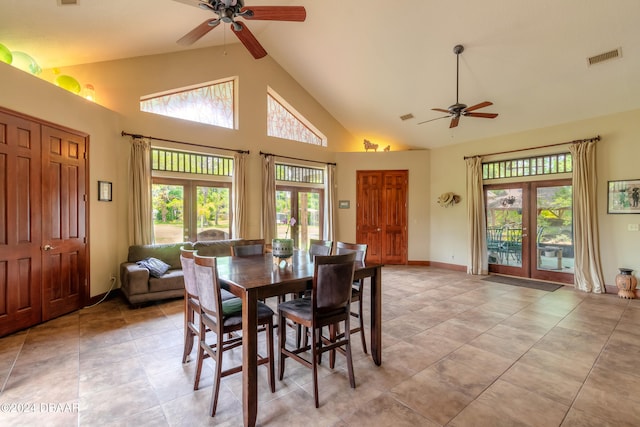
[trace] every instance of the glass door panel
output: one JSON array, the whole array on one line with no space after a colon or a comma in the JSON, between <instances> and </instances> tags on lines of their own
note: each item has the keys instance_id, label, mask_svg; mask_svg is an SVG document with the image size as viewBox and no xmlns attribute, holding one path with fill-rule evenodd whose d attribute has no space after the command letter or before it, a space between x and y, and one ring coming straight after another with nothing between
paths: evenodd
<instances>
[{"instance_id":1,"label":"glass door panel","mask_svg":"<svg viewBox=\"0 0 640 427\"><path fill-rule=\"evenodd\" d=\"M197 240L221 240L229 238L230 223L229 206L230 203L229 188L202 186L198 185L196 188L196 224Z\"/></svg>"},{"instance_id":2,"label":"glass door panel","mask_svg":"<svg viewBox=\"0 0 640 427\"><path fill-rule=\"evenodd\" d=\"M184 186L180 185L158 184L152 184L152 196L154 236L155 243L171 243L184 241L184 237L187 233L184 229Z\"/></svg>"},{"instance_id":3,"label":"glass door panel","mask_svg":"<svg viewBox=\"0 0 640 427\"><path fill-rule=\"evenodd\" d=\"M521 268L523 263L523 247L522 243L523 235L523 188L503 188L495 187L486 189L487 240L488 258L490 264Z\"/></svg>"},{"instance_id":4,"label":"glass door panel","mask_svg":"<svg viewBox=\"0 0 640 427\"><path fill-rule=\"evenodd\" d=\"M310 239L320 239L320 195L316 192L301 192L298 193L298 215L297 232L296 241L300 243L297 247L304 250L308 249Z\"/></svg>"},{"instance_id":5,"label":"glass door panel","mask_svg":"<svg viewBox=\"0 0 640 427\"><path fill-rule=\"evenodd\" d=\"M545 182L532 183L532 190L535 194L536 204L536 221L535 264L536 268L532 272L532 277L564 282L572 281L574 258L573 225L572 210L572 186L570 182L549 183Z\"/></svg>"},{"instance_id":6,"label":"glass door panel","mask_svg":"<svg viewBox=\"0 0 640 427\"><path fill-rule=\"evenodd\" d=\"M276 238L291 238L292 236L291 230L289 225L292 209L292 191L284 190L276 190Z\"/></svg>"}]
</instances>

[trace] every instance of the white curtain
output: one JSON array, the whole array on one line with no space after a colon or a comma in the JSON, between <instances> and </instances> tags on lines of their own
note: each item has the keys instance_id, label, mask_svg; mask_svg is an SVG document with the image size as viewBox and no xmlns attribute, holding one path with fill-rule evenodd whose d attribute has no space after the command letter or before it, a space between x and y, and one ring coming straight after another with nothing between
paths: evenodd
<instances>
[{"instance_id":1,"label":"white curtain","mask_svg":"<svg viewBox=\"0 0 640 427\"><path fill-rule=\"evenodd\" d=\"M337 191L335 179L336 167L335 165L329 164L326 170L327 172L326 177L327 179L325 200L326 212L324 224L324 228L323 239L327 240L336 241L337 232L336 228L337 220L337 203L336 199L337 195Z\"/></svg>"},{"instance_id":2,"label":"white curtain","mask_svg":"<svg viewBox=\"0 0 640 427\"><path fill-rule=\"evenodd\" d=\"M132 138L131 144L130 165L129 182L130 180L129 205L129 245L143 245L153 243L152 199L151 194L151 144L147 139L137 138Z\"/></svg>"},{"instance_id":3,"label":"white curtain","mask_svg":"<svg viewBox=\"0 0 640 427\"><path fill-rule=\"evenodd\" d=\"M574 283L576 288L585 292L606 293L602 273L599 249L598 223L596 214L598 210L596 198L596 158L595 154L596 146L595 140L571 144L569 148L573 158L573 212L574 234Z\"/></svg>"},{"instance_id":4,"label":"white curtain","mask_svg":"<svg viewBox=\"0 0 640 427\"><path fill-rule=\"evenodd\" d=\"M276 237L276 199L275 195L276 191L275 168L275 160L273 156L269 155L265 155L263 158L262 189L262 238L264 238L265 242L270 244L272 239Z\"/></svg>"},{"instance_id":5,"label":"white curtain","mask_svg":"<svg viewBox=\"0 0 640 427\"><path fill-rule=\"evenodd\" d=\"M247 228L246 207L246 153L236 153L234 156L234 165L232 189L233 216L232 227L232 238L241 238L245 237Z\"/></svg>"},{"instance_id":6,"label":"white curtain","mask_svg":"<svg viewBox=\"0 0 640 427\"><path fill-rule=\"evenodd\" d=\"M467 212L469 233L467 274L484 275L488 274L488 263L486 237L486 223L482 174L482 161L481 157L474 157L466 160L466 172Z\"/></svg>"}]
</instances>

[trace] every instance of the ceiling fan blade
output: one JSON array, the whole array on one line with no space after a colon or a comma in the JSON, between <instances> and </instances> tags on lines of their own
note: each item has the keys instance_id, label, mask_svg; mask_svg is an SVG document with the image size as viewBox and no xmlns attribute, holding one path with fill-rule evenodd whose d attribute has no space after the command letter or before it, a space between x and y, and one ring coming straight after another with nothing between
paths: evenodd
<instances>
[{"instance_id":1,"label":"ceiling fan blade","mask_svg":"<svg viewBox=\"0 0 640 427\"><path fill-rule=\"evenodd\" d=\"M457 127L460 119L460 116L453 116L449 128L452 128Z\"/></svg>"},{"instance_id":2,"label":"ceiling fan blade","mask_svg":"<svg viewBox=\"0 0 640 427\"><path fill-rule=\"evenodd\" d=\"M498 114L496 113L465 113L464 115L467 117L471 117L490 118L494 118L498 116Z\"/></svg>"},{"instance_id":3,"label":"ceiling fan blade","mask_svg":"<svg viewBox=\"0 0 640 427\"><path fill-rule=\"evenodd\" d=\"M255 59L259 59L267 55L266 51L246 26L241 23L236 21L236 23L240 30L236 30L236 25L229 26L234 33L242 43L249 51Z\"/></svg>"},{"instance_id":4,"label":"ceiling fan blade","mask_svg":"<svg viewBox=\"0 0 640 427\"><path fill-rule=\"evenodd\" d=\"M483 108L488 106L493 105L491 102L486 101L466 108L465 111L468 112L473 111L477 109Z\"/></svg>"},{"instance_id":5,"label":"ceiling fan blade","mask_svg":"<svg viewBox=\"0 0 640 427\"><path fill-rule=\"evenodd\" d=\"M177 41L178 44L185 46L191 45L201 38L218 25L221 22L217 19L208 19L196 27L184 36Z\"/></svg>"},{"instance_id":6,"label":"ceiling fan blade","mask_svg":"<svg viewBox=\"0 0 640 427\"><path fill-rule=\"evenodd\" d=\"M438 108L434 108L431 110L435 111L447 113L450 113L449 110Z\"/></svg>"},{"instance_id":7,"label":"ceiling fan blade","mask_svg":"<svg viewBox=\"0 0 640 427\"><path fill-rule=\"evenodd\" d=\"M241 13L247 13L241 16L246 19L263 20L295 21L302 22L306 20L306 9L302 6L251 6L241 8Z\"/></svg>"},{"instance_id":8,"label":"ceiling fan blade","mask_svg":"<svg viewBox=\"0 0 640 427\"><path fill-rule=\"evenodd\" d=\"M449 118L451 116L449 115L445 116L443 116L436 118L420 122L416 123L419 125L420 124L426 123L437 120L445 118Z\"/></svg>"}]
</instances>

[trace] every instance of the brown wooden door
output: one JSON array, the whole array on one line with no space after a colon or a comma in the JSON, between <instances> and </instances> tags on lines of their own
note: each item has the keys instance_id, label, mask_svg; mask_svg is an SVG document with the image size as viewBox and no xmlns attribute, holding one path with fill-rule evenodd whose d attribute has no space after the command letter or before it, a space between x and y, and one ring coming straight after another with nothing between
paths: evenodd
<instances>
[{"instance_id":1,"label":"brown wooden door","mask_svg":"<svg viewBox=\"0 0 640 427\"><path fill-rule=\"evenodd\" d=\"M41 284L40 217L41 213L40 180L40 125L28 120L0 112L0 336L34 325L41 321Z\"/></svg>"},{"instance_id":2,"label":"brown wooden door","mask_svg":"<svg viewBox=\"0 0 640 427\"><path fill-rule=\"evenodd\" d=\"M71 312L80 308L85 299L86 281L86 247L85 224L85 158L86 142L84 137L46 126L42 126L42 183L43 205L42 230L42 256L43 268L46 273L43 277L43 321Z\"/></svg>"},{"instance_id":3,"label":"brown wooden door","mask_svg":"<svg viewBox=\"0 0 640 427\"><path fill-rule=\"evenodd\" d=\"M356 236L357 243L364 243L368 244L367 260L388 264L407 264L407 197L408 171L357 171Z\"/></svg>"}]
</instances>

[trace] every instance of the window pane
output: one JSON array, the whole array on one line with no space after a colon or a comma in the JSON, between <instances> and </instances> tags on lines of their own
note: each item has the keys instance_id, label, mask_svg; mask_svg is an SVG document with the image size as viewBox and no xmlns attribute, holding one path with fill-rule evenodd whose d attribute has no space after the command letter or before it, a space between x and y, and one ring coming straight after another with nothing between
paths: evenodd
<instances>
[{"instance_id":1,"label":"window pane","mask_svg":"<svg viewBox=\"0 0 640 427\"><path fill-rule=\"evenodd\" d=\"M197 240L221 240L230 238L230 222L229 213L230 197L228 188L218 188L214 187L198 186L196 200L197 198L196 214L197 212Z\"/></svg>"},{"instance_id":2,"label":"window pane","mask_svg":"<svg viewBox=\"0 0 640 427\"><path fill-rule=\"evenodd\" d=\"M234 80L211 84L201 87L184 90L178 90L173 93L155 96L146 97L140 100L140 110L161 115L234 129Z\"/></svg>"},{"instance_id":3,"label":"window pane","mask_svg":"<svg viewBox=\"0 0 640 427\"><path fill-rule=\"evenodd\" d=\"M293 237L288 224L291 216L291 198L292 194L291 191L282 191L278 190L276 193L276 238L289 238Z\"/></svg>"},{"instance_id":4,"label":"window pane","mask_svg":"<svg viewBox=\"0 0 640 427\"><path fill-rule=\"evenodd\" d=\"M153 216L154 230L154 239L155 243L178 243L184 241L184 187L180 185L152 184L152 191Z\"/></svg>"},{"instance_id":5,"label":"window pane","mask_svg":"<svg viewBox=\"0 0 640 427\"><path fill-rule=\"evenodd\" d=\"M572 185L559 186L538 187L536 196L537 208L537 269L542 270L552 270L573 273L574 250L573 239L572 206Z\"/></svg>"},{"instance_id":6,"label":"window pane","mask_svg":"<svg viewBox=\"0 0 640 427\"><path fill-rule=\"evenodd\" d=\"M267 98L267 135L321 146L326 146L326 138L319 135L311 129L290 111L292 108L288 109L281 103L268 93Z\"/></svg>"},{"instance_id":7,"label":"window pane","mask_svg":"<svg viewBox=\"0 0 640 427\"><path fill-rule=\"evenodd\" d=\"M298 192L298 206L299 206L297 219L298 221L297 228L298 232L297 239L298 243L298 248L303 249L308 249L310 239L320 239L320 196L318 193L304 192Z\"/></svg>"}]
</instances>

